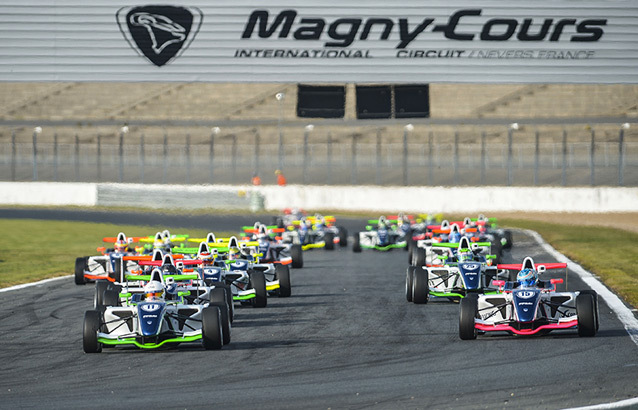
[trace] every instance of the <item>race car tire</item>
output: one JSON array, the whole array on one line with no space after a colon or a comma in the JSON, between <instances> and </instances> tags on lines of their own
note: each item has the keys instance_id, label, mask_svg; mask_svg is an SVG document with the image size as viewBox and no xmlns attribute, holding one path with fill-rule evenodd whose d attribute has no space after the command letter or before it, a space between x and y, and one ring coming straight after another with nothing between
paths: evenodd
<instances>
[{"instance_id":1,"label":"race car tire","mask_svg":"<svg viewBox=\"0 0 638 410\"><path fill-rule=\"evenodd\" d=\"M100 307L104 306L104 293L108 288L109 282L105 280L98 280L95 285L94 306L95 309L99 309Z\"/></svg>"},{"instance_id":2,"label":"race car tire","mask_svg":"<svg viewBox=\"0 0 638 410\"><path fill-rule=\"evenodd\" d=\"M225 289L226 300L229 307L229 312L231 324L234 320L234 302L232 292L230 285L227 284L222 282L213 282L210 284L216 288L220 288Z\"/></svg>"},{"instance_id":3,"label":"race car tire","mask_svg":"<svg viewBox=\"0 0 638 410\"><path fill-rule=\"evenodd\" d=\"M209 306L215 306L219 308L220 312L223 340L224 345L230 343L231 335L231 323L230 318L229 307L227 303L226 289L222 288L215 288L210 290L209 297Z\"/></svg>"},{"instance_id":4,"label":"race car tire","mask_svg":"<svg viewBox=\"0 0 638 410\"><path fill-rule=\"evenodd\" d=\"M255 271L250 276L249 287L255 290L255 297L251 301L252 306L256 308L262 308L267 306L267 299L266 282L265 277L263 272Z\"/></svg>"},{"instance_id":5,"label":"race car tire","mask_svg":"<svg viewBox=\"0 0 638 410\"><path fill-rule=\"evenodd\" d=\"M460 301L459 328L459 337L463 340L471 340L476 339L477 335L475 324L475 320L478 310L478 297L474 294L469 294Z\"/></svg>"},{"instance_id":6,"label":"race car tire","mask_svg":"<svg viewBox=\"0 0 638 410\"><path fill-rule=\"evenodd\" d=\"M502 247L505 249L511 249L513 243L512 238L512 232L509 230L505 230L504 233L504 237L506 240L506 242L504 246Z\"/></svg>"},{"instance_id":7,"label":"race car tire","mask_svg":"<svg viewBox=\"0 0 638 410\"><path fill-rule=\"evenodd\" d=\"M276 265L275 270L275 279L279 281L279 288L277 293L279 297L291 297L291 288L290 271L288 265Z\"/></svg>"},{"instance_id":8,"label":"race car tire","mask_svg":"<svg viewBox=\"0 0 638 410\"><path fill-rule=\"evenodd\" d=\"M83 327L83 349L85 353L100 353L102 350L102 344L98 342L98 338L97 333L100 328L102 320L100 311L95 310L90 310L85 312Z\"/></svg>"},{"instance_id":9,"label":"race car tire","mask_svg":"<svg viewBox=\"0 0 638 410\"><path fill-rule=\"evenodd\" d=\"M406 273L406 282L405 287L406 299L408 302L412 302L413 294L413 279L415 267L413 266L408 266Z\"/></svg>"},{"instance_id":10,"label":"race car tire","mask_svg":"<svg viewBox=\"0 0 638 410\"><path fill-rule=\"evenodd\" d=\"M347 229L341 226L342 227L338 227L338 231L339 231L338 235L339 239L339 246L343 248L348 246L348 233Z\"/></svg>"},{"instance_id":11,"label":"race car tire","mask_svg":"<svg viewBox=\"0 0 638 410\"><path fill-rule=\"evenodd\" d=\"M120 306L120 301L119 294L116 290L108 289L103 292L102 305L105 306Z\"/></svg>"},{"instance_id":12,"label":"race car tire","mask_svg":"<svg viewBox=\"0 0 638 410\"><path fill-rule=\"evenodd\" d=\"M223 346L223 335L221 314L220 309L216 306L208 306L202 310L202 341L203 347L207 350L220 350Z\"/></svg>"},{"instance_id":13,"label":"race car tire","mask_svg":"<svg viewBox=\"0 0 638 410\"><path fill-rule=\"evenodd\" d=\"M418 267L422 267L425 265L426 255L426 250L423 248L416 248L415 252L414 261L414 266Z\"/></svg>"},{"instance_id":14,"label":"race car tire","mask_svg":"<svg viewBox=\"0 0 638 410\"><path fill-rule=\"evenodd\" d=\"M292 258L292 267L296 269L298 268L302 268L303 266L303 253L302 246L298 244L295 244L291 246L290 250L290 254Z\"/></svg>"},{"instance_id":15,"label":"race car tire","mask_svg":"<svg viewBox=\"0 0 638 410\"><path fill-rule=\"evenodd\" d=\"M592 290L583 290L579 291L579 294L591 294L594 299L594 307L595 315L596 327L596 331L600 330L599 329L599 320L598 299L598 295L596 291Z\"/></svg>"},{"instance_id":16,"label":"race car tire","mask_svg":"<svg viewBox=\"0 0 638 410\"><path fill-rule=\"evenodd\" d=\"M412 290L413 291L412 298L413 303L418 304L427 304L429 300L429 276L428 271L418 266L415 267L413 275Z\"/></svg>"},{"instance_id":17,"label":"race car tire","mask_svg":"<svg viewBox=\"0 0 638 410\"><path fill-rule=\"evenodd\" d=\"M87 282L84 276L84 272L88 261L88 257L77 257L75 263L75 269L74 276L76 285L85 285Z\"/></svg>"},{"instance_id":18,"label":"race car tire","mask_svg":"<svg viewBox=\"0 0 638 410\"><path fill-rule=\"evenodd\" d=\"M576 299L576 306L578 322L578 335L581 337L593 337L596 333L596 325L595 304L593 295L589 294L579 294Z\"/></svg>"},{"instance_id":19,"label":"race car tire","mask_svg":"<svg viewBox=\"0 0 638 410\"><path fill-rule=\"evenodd\" d=\"M326 232L324 236L325 245L325 249L328 250L333 250L335 249L334 238L334 234L331 232Z\"/></svg>"},{"instance_id":20,"label":"race car tire","mask_svg":"<svg viewBox=\"0 0 638 410\"><path fill-rule=\"evenodd\" d=\"M363 250L362 249L360 245L360 237L358 232L354 234L353 241L353 245L352 249L354 253L359 253Z\"/></svg>"}]
</instances>

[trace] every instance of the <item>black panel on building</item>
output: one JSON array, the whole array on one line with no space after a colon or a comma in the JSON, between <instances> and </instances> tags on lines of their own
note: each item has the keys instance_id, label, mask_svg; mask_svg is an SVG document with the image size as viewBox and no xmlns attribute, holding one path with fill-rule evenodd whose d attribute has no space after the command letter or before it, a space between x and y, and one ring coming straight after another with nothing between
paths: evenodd
<instances>
[{"instance_id":1,"label":"black panel on building","mask_svg":"<svg viewBox=\"0 0 638 410\"><path fill-rule=\"evenodd\" d=\"M390 118L392 114L392 94L391 85L357 86L356 87L356 99L357 119L369 119Z\"/></svg>"},{"instance_id":2,"label":"black panel on building","mask_svg":"<svg viewBox=\"0 0 638 410\"><path fill-rule=\"evenodd\" d=\"M303 85L298 85L297 112L297 116L307 118L343 118L345 114L345 86L325 86Z\"/></svg>"},{"instance_id":3,"label":"black panel on building","mask_svg":"<svg viewBox=\"0 0 638 410\"><path fill-rule=\"evenodd\" d=\"M394 85L395 109L395 118L414 118L418 117L425 118L429 117L430 113L429 106L429 84L413 84L411 85Z\"/></svg>"}]
</instances>

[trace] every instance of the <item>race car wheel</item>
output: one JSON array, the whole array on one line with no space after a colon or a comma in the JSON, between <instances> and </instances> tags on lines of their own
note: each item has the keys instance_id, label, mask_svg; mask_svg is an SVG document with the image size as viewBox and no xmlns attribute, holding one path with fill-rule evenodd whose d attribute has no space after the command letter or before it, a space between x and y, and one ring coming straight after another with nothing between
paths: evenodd
<instances>
[{"instance_id":1,"label":"race car wheel","mask_svg":"<svg viewBox=\"0 0 638 410\"><path fill-rule=\"evenodd\" d=\"M219 308L220 312L222 330L223 338L223 344L225 345L229 343L231 338L231 323L230 318L229 307L227 303L226 289L222 288L212 288L209 294L209 306L215 306Z\"/></svg>"},{"instance_id":2,"label":"race car wheel","mask_svg":"<svg viewBox=\"0 0 638 410\"><path fill-rule=\"evenodd\" d=\"M75 270L74 274L75 280L76 285L84 285L86 284L86 280L84 276L84 273L88 259L88 257L77 257L75 263Z\"/></svg>"},{"instance_id":3,"label":"race car wheel","mask_svg":"<svg viewBox=\"0 0 638 410\"><path fill-rule=\"evenodd\" d=\"M216 288L226 289L225 290L225 294L227 303L229 307L229 312L231 324L233 322L234 318L234 304L232 292L229 285L225 283L221 282L213 282L210 284Z\"/></svg>"},{"instance_id":4,"label":"race car wheel","mask_svg":"<svg viewBox=\"0 0 638 410\"><path fill-rule=\"evenodd\" d=\"M220 309L216 306L208 306L202 310L202 341L203 345L206 350L220 350L223 346L223 339L222 322Z\"/></svg>"},{"instance_id":5,"label":"race car wheel","mask_svg":"<svg viewBox=\"0 0 638 410\"><path fill-rule=\"evenodd\" d=\"M469 294L461 300L460 304L459 327L459 337L463 340L469 340L476 339L477 333L475 326L475 320L478 310L478 299L476 294Z\"/></svg>"},{"instance_id":6,"label":"race car wheel","mask_svg":"<svg viewBox=\"0 0 638 410\"><path fill-rule=\"evenodd\" d=\"M345 227L338 227L339 235L338 233L339 239L339 244L341 248L347 247L348 243L348 233Z\"/></svg>"},{"instance_id":7,"label":"race car wheel","mask_svg":"<svg viewBox=\"0 0 638 410\"><path fill-rule=\"evenodd\" d=\"M595 304L593 295L589 294L579 294L576 299L576 306L578 321L578 335L582 337L593 337L596 333L596 325Z\"/></svg>"},{"instance_id":8,"label":"race car wheel","mask_svg":"<svg viewBox=\"0 0 638 410\"><path fill-rule=\"evenodd\" d=\"M103 292L103 298L102 302L103 306L120 306L119 292L116 291L116 290L108 289Z\"/></svg>"},{"instance_id":9,"label":"race car wheel","mask_svg":"<svg viewBox=\"0 0 638 410\"><path fill-rule=\"evenodd\" d=\"M358 232L354 234L353 241L353 245L352 249L354 253L359 253L363 250L362 249L360 245L360 237Z\"/></svg>"},{"instance_id":10,"label":"race car wheel","mask_svg":"<svg viewBox=\"0 0 638 410\"><path fill-rule=\"evenodd\" d=\"M408 302L412 302L413 294L413 279L415 267L413 266L408 266L406 273L406 282L405 287L406 299Z\"/></svg>"},{"instance_id":11,"label":"race car wheel","mask_svg":"<svg viewBox=\"0 0 638 410\"><path fill-rule=\"evenodd\" d=\"M275 279L279 281L280 288L278 290L278 297L291 297L291 288L290 271L287 265L276 265L275 270Z\"/></svg>"},{"instance_id":12,"label":"race car wheel","mask_svg":"<svg viewBox=\"0 0 638 410\"><path fill-rule=\"evenodd\" d=\"M298 244L295 244L291 246L290 252L292 259L292 267L296 269L297 268L302 268L303 266L303 253L302 246Z\"/></svg>"},{"instance_id":13,"label":"race car wheel","mask_svg":"<svg viewBox=\"0 0 638 410\"><path fill-rule=\"evenodd\" d=\"M250 288L255 289L255 298L251 299L252 306L258 308L267 307L267 299L266 282L265 277L263 272L255 271L250 276Z\"/></svg>"},{"instance_id":14,"label":"race car wheel","mask_svg":"<svg viewBox=\"0 0 638 410\"><path fill-rule=\"evenodd\" d=\"M412 287L413 292L412 297L413 303L418 304L427 304L429 300L429 285L428 280L429 278L428 271L418 266L414 268Z\"/></svg>"},{"instance_id":15,"label":"race car wheel","mask_svg":"<svg viewBox=\"0 0 638 410\"><path fill-rule=\"evenodd\" d=\"M426 255L426 250L423 248L416 248L415 252L414 265L414 266L418 267L422 267L425 265Z\"/></svg>"},{"instance_id":16,"label":"race car wheel","mask_svg":"<svg viewBox=\"0 0 638 410\"><path fill-rule=\"evenodd\" d=\"M592 290L583 290L579 291L579 294L591 294L594 299L594 307L595 315L596 327L596 331L600 330L599 329L599 321L598 300L598 295L596 291Z\"/></svg>"},{"instance_id":17,"label":"race car wheel","mask_svg":"<svg viewBox=\"0 0 638 410\"><path fill-rule=\"evenodd\" d=\"M504 233L504 237L506 240L506 242L503 247L505 249L511 249L513 243L512 240L512 232L508 230L505 230Z\"/></svg>"},{"instance_id":18,"label":"race car wheel","mask_svg":"<svg viewBox=\"0 0 638 410\"><path fill-rule=\"evenodd\" d=\"M334 245L334 234L331 232L326 232L324 236L325 245L325 249L328 250L334 250L335 246Z\"/></svg>"},{"instance_id":19,"label":"race car wheel","mask_svg":"<svg viewBox=\"0 0 638 410\"><path fill-rule=\"evenodd\" d=\"M104 305L104 293L108 288L109 282L105 280L98 280L95 285L94 306L95 309L98 309Z\"/></svg>"},{"instance_id":20,"label":"race car wheel","mask_svg":"<svg viewBox=\"0 0 638 410\"><path fill-rule=\"evenodd\" d=\"M99 311L95 310L85 311L83 327L83 349L85 353L100 353L102 350L102 344L98 342L98 338L97 333L100 328L102 319Z\"/></svg>"}]
</instances>

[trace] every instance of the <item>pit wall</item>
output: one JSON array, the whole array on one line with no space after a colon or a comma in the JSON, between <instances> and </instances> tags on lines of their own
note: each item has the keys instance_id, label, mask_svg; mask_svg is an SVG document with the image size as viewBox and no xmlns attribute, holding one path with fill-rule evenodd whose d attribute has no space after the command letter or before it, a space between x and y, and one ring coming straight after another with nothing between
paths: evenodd
<instances>
[{"instance_id":1,"label":"pit wall","mask_svg":"<svg viewBox=\"0 0 638 410\"><path fill-rule=\"evenodd\" d=\"M73 206L119 206L124 207L198 209L233 209L257 211L277 211L287 207L349 211L406 212L451 212L466 213L489 212L575 212L594 213L617 212L638 212L638 188L608 187L561 188L557 187L389 187L367 186L263 186L199 185L195 186L175 185L20 182L0 182L0 205Z\"/></svg>"}]
</instances>

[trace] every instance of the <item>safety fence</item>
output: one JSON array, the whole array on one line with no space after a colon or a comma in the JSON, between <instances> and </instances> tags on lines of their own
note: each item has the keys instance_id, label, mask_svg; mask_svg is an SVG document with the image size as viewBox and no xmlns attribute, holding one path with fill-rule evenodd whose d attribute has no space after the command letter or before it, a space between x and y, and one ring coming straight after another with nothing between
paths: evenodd
<instances>
[{"instance_id":1,"label":"safety fence","mask_svg":"<svg viewBox=\"0 0 638 410\"><path fill-rule=\"evenodd\" d=\"M330 130L313 127L288 130L268 139L260 137L259 131L221 136L215 133L196 135L175 132L152 136L139 131L120 134L109 139L95 135L89 138L72 135L47 135L36 128L28 139L13 134L0 145L0 180L15 181L107 182L182 184L246 184L257 173L264 184L275 184L275 170L282 170L289 184L341 185L480 186L638 186L638 136L627 133L628 126L618 128L616 134L598 133L593 129L575 132L561 131L518 131L514 126L499 133L478 129L467 131L431 130L406 126L403 130L392 134L381 132L355 133L335 138Z\"/></svg>"}]
</instances>

